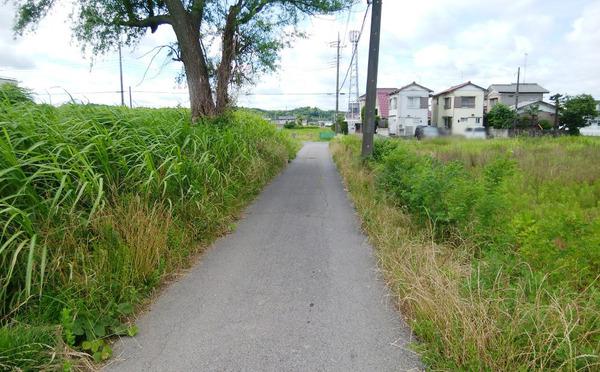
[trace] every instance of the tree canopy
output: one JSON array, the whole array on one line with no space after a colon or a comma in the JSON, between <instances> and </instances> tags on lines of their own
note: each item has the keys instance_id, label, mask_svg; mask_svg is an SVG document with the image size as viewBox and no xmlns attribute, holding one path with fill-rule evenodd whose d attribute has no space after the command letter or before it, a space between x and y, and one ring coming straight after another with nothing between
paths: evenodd
<instances>
[{"instance_id":1,"label":"tree canopy","mask_svg":"<svg viewBox=\"0 0 600 372\"><path fill-rule=\"evenodd\" d=\"M598 115L599 114L596 109L596 103L593 97L587 94L583 94L575 96L566 96L562 105L560 115L560 124L572 134L579 134L579 128L583 127L587 125L587 119Z\"/></svg>"},{"instance_id":2,"label":"tree canopy","mask_svg":"<svg viewBox=\"0 0 600 372\"><path fill-rule=\"evenodd\" d=\"M253 82L260 74L276 70L280 53L293 39L302 35L297 28L300 21L307 16L332 13L342 10L356 0L99 0L80 0L73 3L72 28L76 39L94 54L102 54L121 45L136 45L148 30L155 32L161 25L169 25L173 28L177 41L165 46L174 60L183 62L185 75L190 93L190 101L193 117L218 114L230 107L230 88ZM17 35L35 29L36 24L60 1L52 0L15 0L17 15L14 28Z\"/></svg>"},{"instance_id":3,"label":"tree canopy","mask_svg":"<svg viewBox=\"0 0 600 372\"><path fill-rule=\"evenodd\" d=\"M506 105L501 103L497 103L492 107L487 115L487 119L489 126L498 129L503 129L510 128L513 124L517 116L516 112Z\"/></svg>"}]
</instances>

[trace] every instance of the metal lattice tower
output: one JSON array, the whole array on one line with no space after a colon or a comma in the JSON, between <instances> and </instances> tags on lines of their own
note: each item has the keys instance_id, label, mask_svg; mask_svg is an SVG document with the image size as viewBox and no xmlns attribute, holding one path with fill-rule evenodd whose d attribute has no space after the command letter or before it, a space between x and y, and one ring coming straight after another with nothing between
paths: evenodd
<instances>
[{"instance_id":1,"label":"metal lattice tower","mask_svg":"<svg viewBox=\"0 0 600 372\"><path fill-rule=\"evenodd\" d=\"M359 88L358 77L358 51L357 51L360 32L358 31L349 31L349 39L352 44L352 53L353 59L351 62L349 77L348 111L348 119L360 120Z\"/></svg>"}]
</instances>

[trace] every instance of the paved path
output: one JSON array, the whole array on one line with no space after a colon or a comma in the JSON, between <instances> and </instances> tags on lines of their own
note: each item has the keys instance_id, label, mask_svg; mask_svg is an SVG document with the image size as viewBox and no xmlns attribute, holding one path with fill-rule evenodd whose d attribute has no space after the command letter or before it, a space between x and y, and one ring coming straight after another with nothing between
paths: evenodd
<instances>
[{"instance_id":1,"label":"paved path","mask_svg":"<svg viewBox=\"0 0 600 372\"><path fill-rule=\"evenodd\" d=\"M328 151L328 143L307 143L287 169L268 186L246 213L235 232L219 240L201 259L198 265L179 281L169 287L138 322L141 332L134 338L125 338L115 349L115 361L106 369L120 371L397 371L421 369L418 358L407 346L410 333L390 304L387 291L378 274L372 250L361 233L354 212Z\"/></svg>"}]
</instances>

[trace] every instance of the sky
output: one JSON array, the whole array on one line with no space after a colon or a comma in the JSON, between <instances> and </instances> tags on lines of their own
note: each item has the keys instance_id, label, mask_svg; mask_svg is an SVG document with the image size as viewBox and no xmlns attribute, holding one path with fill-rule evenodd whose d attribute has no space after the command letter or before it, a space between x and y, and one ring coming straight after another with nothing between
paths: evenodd
<instances>
[{"instance_id":1,"label":"sky","mask_svg":"<svg viewBox=\"0 0 600 372\"><path fill-rule=\"evenodd\" d=\"M521 66L521 82L538 83L551 92L573 95L587 93L600 98L600 0L500 0L492 1L470 0L438 0L416 1L383 0L383 8L378 83L378 87L400 87L415 81L437 92L468 80L485 88L491 84L517 82L517 68ZM15 38L10 20L14 19L14 9L10 4L0 3L0 19L10 21L0 23L0 77L16 78L22 86L33 90L39 102L59 104L73 97L76 101L110 104L120 104L119 56L115 51L102 56L83 55L79 44L73 39L69 22L69 3L64 1L42 21L34 32ZM281 54L280 67L277 72L260 77L256 85L246 87L236 93L237 105L267 109L289 109L302 106L313 106L332 110L335 106L335 49L331 46L339 32L343 45L340 66L340 81L344 78L350 61L351 47L348 42L347 31L360 29L366 8L366 1L359 1L351 9L333 16L319 16L304 20L299 26L308 36L296 41ZM153 58L156 47L175 40L170 26L164 25L154 35L149 32L136 47L123 50L124 90L131 86L133 105L159 107L189 104L186 87L175 80L182 66L165 58L164 52ZM360 94L365 92L370 21L369 12L358 48ZM347 94L340 97L340 108L347 107ZM348 93L347 83L340 92Z\"/></svg>"}]
</instances>

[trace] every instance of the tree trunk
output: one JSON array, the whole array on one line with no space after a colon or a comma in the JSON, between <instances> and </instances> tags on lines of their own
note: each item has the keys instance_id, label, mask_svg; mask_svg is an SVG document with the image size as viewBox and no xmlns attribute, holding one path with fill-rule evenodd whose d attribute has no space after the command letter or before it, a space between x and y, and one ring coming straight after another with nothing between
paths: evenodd
<instances>
[{"instance_id":1,"label":"tree trunk","mask_svg":"<svg viewBox=\"0 0 600 372\"><path fill-rule=\"evenodd\" d=\"M240 9L239 5L235 5L230 7L227 17L225 27L222 38L222 54L220 63L217 72L216 106L216 110L218 114L223 113L228 107L230 103L228 90L231 78L233 60L235 56L235 44L234 39L236 28L237 17Z\"/></svg>"},{"instance_id":2,"label":"tree trunk","mask_svg":"<svg viewBox=\"0 0 600 372\"><path fill-rule=\"evenodd\" d=\"M172 26L178 42L181 53L181 57L184 67L188 86L192 119L193 123L197 122L202 116L214 116L216 113L216 107L213 99L206 60L200 44L200 36L199 32L201 19L194 17L186 11L180 0L166 0L165 2L170 12L173 16Z\"/></svg>"}]
</instances>

